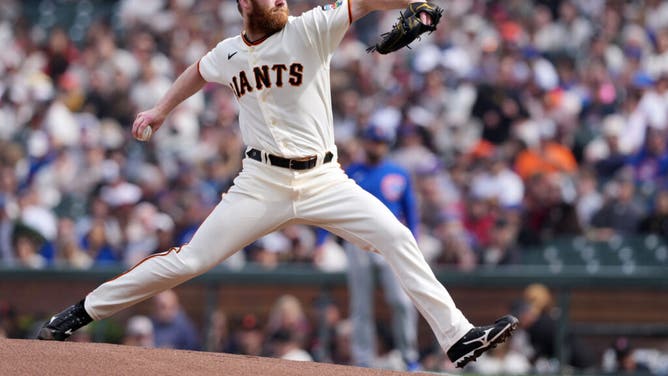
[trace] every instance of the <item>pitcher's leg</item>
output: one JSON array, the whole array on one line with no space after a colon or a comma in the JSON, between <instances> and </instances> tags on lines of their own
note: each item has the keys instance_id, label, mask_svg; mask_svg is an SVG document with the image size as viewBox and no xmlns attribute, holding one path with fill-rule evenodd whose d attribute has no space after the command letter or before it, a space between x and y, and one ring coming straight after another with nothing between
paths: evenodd
<instances>
[{"instance_id":1,"label":"pitcher's leg","mask_svg":"<svg viewBox=\"0 0 668 376\"><path fill-rule=\"evenodd\" d=\"M368 253L361 250L348 242L345 247L348 263L347 277L348 285L348 292L350 296L350 314L353 330L351 338L351 354L354 365L364 367L371 367L375 361L376 353L376 335L373 304L373 293L374 289L373 278L373 270Z\"/></svg>"},{"instance_id":2,"label":"pitcher's leg","mask_svg":"<svg viewBox=\"0 0 668 376\"><path fill-rule=\"evenodd\" d=\"M349 180L334 184L326 190L317 193L300 202L298 214L313 224L320 226L367 250L382 253L402 286L431 327L444 351L448 349L469 330L473 327L458 308L445 288L436 278L423 256L413 236L378 199Z\"/></svg>"},{"instance_id":3,"label":"pitcher's leg","mask_svg":"<svg viewBox=\"0 0 668 376\"><path fill-rule=\"evenodd\" d=\"M108 317L121 310L148 298L164 290L171 288L205 272L259 237L273 230L287 219L287 211L278 206L268 208L269 203L263 202L244 194L237 193L231 190L208 216L188 244L162 253L149 256L127 272L101 285L90 293L85 300L85 309L92 318L98 320Z\"/></svg>"},{"instance_id":4,"label":"pitcher's leg","mask_svg":"<svg viewBox=\"0 0 668 376\"><path fill-rule=\"evenodd\" d=\"M414 306L410 299L403 289L390 267L386 262L379 263L380 271L380 277L386 301L391 309L392 317L392 331L396 342L396 346L400 351L405 362L409 365L419 360L418 344L417 339L417 314Z\"/></svg>"}]
</instances>

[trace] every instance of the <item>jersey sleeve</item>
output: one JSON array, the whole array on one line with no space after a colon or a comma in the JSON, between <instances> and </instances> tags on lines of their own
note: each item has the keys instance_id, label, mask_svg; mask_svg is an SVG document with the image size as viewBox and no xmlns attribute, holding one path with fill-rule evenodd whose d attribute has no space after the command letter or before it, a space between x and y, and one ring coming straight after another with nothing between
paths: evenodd
<instances>
[{"instance_id":1,"label":"jersey sleeve","mask_svg":"<svg viewBox=\"0 0 668 376\"><path fill-rule=\"evenodd\" d=\"M350 2L356 0L326 0L335 2L316 7L304 13L301 18L303 23L304 33L308 43L318 50L323 58L329 57L340 43L349 27L352 21L352 15L350 7Z\"/></svg>"},{"instance_id":2,"label":"jersey sleeve","mask_svg":"<svg viewBox=\"0 0 668 376\"><path fill-rule=\"evenodd\" d=\"M210 82L225 83L223 82L222 65L224 60L220 58L222 55L222 41L219 44L202 57L198 63L198 69L200 74L205 81Z\"/></svg>"}]
</instances>

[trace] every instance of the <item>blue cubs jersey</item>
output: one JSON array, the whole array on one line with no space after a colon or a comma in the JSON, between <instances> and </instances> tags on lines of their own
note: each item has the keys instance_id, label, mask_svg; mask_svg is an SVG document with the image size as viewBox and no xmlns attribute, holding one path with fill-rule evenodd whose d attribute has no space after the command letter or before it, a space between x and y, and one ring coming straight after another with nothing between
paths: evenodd
<instances>
[{"instance_id":1,"label":"blue cubs jersey","mask_svg":"<svg viewBox=\"0 0 668 376\"><path fill-rule=\"evenodd\" d=\"M372 194L387 206L397 218L401 220L411 231L416 237L417 233L418 220L416 199L412 187L411 180L406 170L399 166L389 161L384 161L379 164L373 166L361 163L356 163L349 166L346 170L347 175L365 190Z\"/></svg>"}]
</instances>

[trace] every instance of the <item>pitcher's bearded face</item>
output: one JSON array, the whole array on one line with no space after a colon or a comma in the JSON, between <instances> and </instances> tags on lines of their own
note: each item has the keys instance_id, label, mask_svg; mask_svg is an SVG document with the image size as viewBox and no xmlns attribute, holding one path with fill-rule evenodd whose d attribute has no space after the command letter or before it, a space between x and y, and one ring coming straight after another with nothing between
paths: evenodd
<instances>
[{"instance_id":1,"label":"pitcher's bearded face","mask_svg":"<svg viewBox=\"0 0 668 376\"><path fill-rule=\"evenodd\" d=\"M281 30L287 23L289 12L288 6L286 2L279 2L268 5L266 1L258 0L251 0L252 10L249 15L250 25L250 29L254 30L263 34L269 35Z\"/></svg>"}]
</instances>

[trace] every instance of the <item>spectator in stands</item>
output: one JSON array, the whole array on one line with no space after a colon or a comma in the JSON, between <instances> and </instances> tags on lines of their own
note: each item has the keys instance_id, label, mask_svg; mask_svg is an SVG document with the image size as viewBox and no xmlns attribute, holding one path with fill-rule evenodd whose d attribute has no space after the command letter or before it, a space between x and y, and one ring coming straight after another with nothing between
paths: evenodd
<instances>
[{"instance_id":1,"label":"spectator in stands","mask_svg":"<svg viewBox=\"0 0 668 376\"><path fill-rule=\"evenodd\" d=\"M204 348L206 351L215 352L232 352L232 339L227 316L225 312L220 308L212 313L209 319L209 324L206 336L206 342Z\"/></svg>"},{"instance_id":2,"label":"spectator in stands","mask_svg":"<svg viewBox=\"0 0 668 376\"><path fill-rule=\"evenodd\" d=\"M516 158L514 168L520 177L526 181L538 174L565 173L568 174L574 173L578 168L576 160L571 150L559 142L555 141L556 133L556 126L552 124L545 124L540 127L540 141L535 145L529 145L527 149L519 153Z\"/></svg>"},{"instance_id":3,"label":"spectator in stands","mask_svg":"<svg viewBox=\"0 0 668 376\"><path fill-rule=\"evenodd\" d=\"M232 335L233 339L231 348L233 353L256 356L261 356L265 355L264 343L265 341L265 336L258 322L257 317L253 314L246 314L241 319L238 329L235 330Z\"/></svg>"},{"instance_id":4,"label":"spectator in stands","mask_svg":"<svg viewBox=\"0 0 668 376\"><path fill-rule=\"evenodd\" d=\"M46 53L47 63L46 72L52 80L54 82L58 82L62 75L67 72L69 66L78 56L78 52L72 42L68 37L66 32L63 28L57 27L50 33Z\"/></svg>"},{"instance_id":5,"label":"spectator in stands","mask_svg":"<svg viewBox=\"0 0 668 376\"><path fill-rule=\"evenodd\" d=\"M500 149L494 149L489 156L487 156L483 162L483 170L473 175L471 183L471 192L473 196L493 201L503 208L517 208L521 205L524 194L524 184L518 175L509 168L506 158Z\"/></svg>"},{"instance_id":6,"label":"spectator in stands","mask_svg":"<svg viewBox=\"0 0 668 376\"><path fill-rule=\"evenodd\" d=\"M148 317L141 315L137 315L131 317L127 322L124 335L122 342L125 345L134 346L138 346L146 348L151 348L156 347L153 323Z\"/></svg>"},{"instance_id":7,"label":"spectator in stands","mask_svg":"<svg viewBox=\"0 0 668 376\"><path fill-rule=\"evenodd\" d=\"M119 262L119 257L116 250L112 247L108 238L107 228L102 220L96 220L90 224L90 227L88 231L82 239L81 244L82 248L93 261L93 265L109 265Z\"/></svg>"},{"instance_id":8,"label":"spectator in stands","mask_svg":"<svg viewBox=\"0 0 668 376\"><path fill-rule=\"evenodd\" d=\"M641 150L630 158L630 163L634 170L636 182L640 184L645 184L649 183L653 186L662 180L666 180L668 173L668 132L651 127L647 131L645 145Z\"/></svg>"},{"instance_id":9,"label":"spectator in stands","mask_svg":"<svg viewBox=\"0 0 668 376\"><path fill-rule=\"evenodd\" d=\"M543 284L533 284L525 287L522 299L516 303L514 310L520 321L520 326L528 335L533 351L532 364L536 364L539 359L554 359L557 355L555 347L555 340L560 312L555 308L551 292ZM564 348L567 364L579 369L587 369L593 366L591 353L582 344L579 339L568 333L566 340L568 345Z\"/></svg>"},{"instance_id":10,"label":"spectator in stands","mask_svg":"<svg viewBox=\"0 0 668 376\"><path fill-rule=\"evenodd\" d=\"M492 266L495 265L511 265L519 262L521 255L516 245L517 233L518 229L505 218L498 218L493 227L491 235L491 240L489 246L483 248L480 257L480 264Z\"/></svg>"},{"instance_id":11,"label":"spectator in stands","mask_svg":"<svg viewBox=\"0 0 668 376\"><path fill-rule=\"evenodd\" d=\"M58 222L58 235L56 243L56 258L55 263L62 267L69 267L77 269L87 269L93 264L93 260L86 252L81 249L75 230L75 222L70 218L60 218Z\"/></svg>"},{"instance_id":12,"label":"spectator in stands","mask_svg":"<svg viewBox=\"0 0 668 376\"><path fill-rule=\"evenodd\" d=\"M335 335L332 356L333 363L346 365L348 364L352 364L351 344L352 330L352 323L348 320L343 320L338 323L335 330Z\"/></svg>"},{"instance_id":13,"label":"spectator in stands","mask_svg":"<svg viewBox=\"0 0 668 376\"><path fill-rule=\"evenodd\" d=\"M39 250L44 241L40 234L30 227L23 225L18 225L14 230L12 247L15 252L14 257L16 261L16 265L22 267L32 269L42 269L46 267L47 261L39 252Z\"/></svg>"},{"instance_id":14,"label":"spectator in stands","mask_svg":"<svg viewBox=\"0 0 668 376\"><path fill-rule=\"evenodd\" d=\"M583 168L579 172L577 179L576 177L577 191L577 196L575 200L575 207L580 227L586 230L590 227L592 218L597 211L603 206L603 197L598 190L598 182L595 173L591 170Z\"/></svg>"},{"instance_id":15,"label":"spectator in stands","mask_svg":"<svg viewBox=\"0 0 668 376\"><path fill-rule=\"evenodd\" d=\"M601 209L595 213L592 219L591 224L593 228L593 234L596 239L605 240L616 234L621 235L629 235L637 233L639 223L644 214L642 206L637 201L635 195L635 185L634 180L626 170L619 173L615 180L607 184L605 202Z\"/></svg>"},{"instance_id":16,"label":"spectator in stands","mask_svg":"<svg viewBox=\"0 0 668 376\"><path fill-rule=\"evenodd\" d=\"M418 171L416 175L415 184L417 196L419 197L418 206L418 211L420 214L420 223L430 229L434 229L441 221L443 217L443 213L449 210L459 192L453 183L448 173L440 170L439 166L435 165L425 170Z\"/></svg>"},{"instance_id":17,"label":"spectator in stands","mask_svg":"<svg viewBox=\"0 0 668 376\"><path fill-rule=\"evenodd\" d=\"M25 335L19 325L19 316L16 311L14 307L6 300L0 300L0 333L2 333L0 337L5 338L25 338Z\"/></svg>"},{"instance_id":18,"label":"spectator in stands","mask_svg":"<svg viewBox=\"0 0 668 376\"><path fill-rule=\"evenodd\" d=\"M433 235L440 243L441 252L436 257L436 263L440 265L444 265L465 271L474 269L478 261L473 245L474 241L471 235L466 231L463 223L458 214L450 211L445 211L442 215L441 219L437 226L433 229Z\"/></svg>"},{"instance_id":19,"label":"spectator in stands","mask_svg":"<svg viewBox=\"0 0 668 376\"><path fill-rule=\"evenodd\" d=\"M466 210L463 222L467 232L469 233L472 238L472 244L477 250L489 246L491 239L491 232L494 226L495 221L498 214L492 208L492 204L487 200L474 196L468 198L466 201Z\"/></svg>"},{"instance_id":20,"label":"spectator in stands","mask_svg":"<svg viewBox=\"0 0 668 376\"><path fill-rule=\"evenodd\" d=\"M390 154L390 158L410 173L414 174L422 170L428 169L438 164L438 158L425 144L425 133L429 131L414 124L400 125L397 130L383 125L390 134L396 134L397 145L395 151ZM380 124L387 124L387 119L374 120Z\"/></svg>"},{"instance_id":21,"label":"spectator in stands","mask_svg":"<svg viewBox=\"0 0 668 376\"><path fill-rule=\"evenodd\" d=\"M285 331L290 332L290 341L295 341L300 347L304 346L311 333L311 325L303 310L301 302L294 295L281 295L275 302L269 315L265 331L270 338L276 333L280 331Z\"/></svg>"},{"instance_id":22,"label":"spectator in stands","mask_svg":"<svg viewBox=\"0 0 668 376\"><path fill-rule=\"evenodd\" d=\"M150 254L158 245L157 226L166 226L163 219L154 204L143 202L131 209L130 215L125 230L124 228L127 241L124 251L124 260L125 265L131 266L136 264ZM161 250L172 248L171 246Z\"/></svg>"},{"instance_id":23,"label":"spectator in stands","mask_svg":"<svg viewBox=\"0 0 668 376\"><path fill-rule=\"evenodd\" d=\"M566 200L563 186L568 181L563 175L552 173L554 174L534 174L527 183L527 194L524 201L524 219L520 228L519 241L523 244L536 244L560 236L576 235L581 232L574 205Z\"/></svg>"},{"instance_id":24,"label":"spectator in stands","mask_svg":"<svg viewBox=\"0 0 668 376\"><path fill-rule=\"evenodd\" d=\"M303 348L296 336L296 332L285 329L280 329L273 333L269 339L270 343L272 357L275 357L287 360L300 361L313 361L313 359L309 353Z\"/></svg>"},{"instance_id":25,"label":"spectator in stands","mask_svg":"<svg viewBox=\"0 0 668 376\"><path fill-rule=\"evenodd\" d=\"M625 337L620 337L615 340L612 346L612 350L614 351L615 359L615 365L611 372L617 375L622 374L651 374L650 369L648 365L638 360L636 354L635 348L630 343L629 339Z\"/></svg>"},{"instance_id":26,"label":"spectator in stands","mask_svg":"<svg viewBox=\"0 0 668 376\"><path fill-rule=\"evenodd\" d=\"M182 308L177 295L173 290L168 290L156 295L153 299L153 312L151 319L154 329L155 346L161 348L167 348L191 350L200 350L199 337L194 325Z\"/></svg>"},{"instance_id":27,"label":"spectator in stands","mask_svg":"<svg viewBox=\"0 0 668 376\"><path fill-rule=\"evenodd\" d=\"M318 328L313 337L313 345L310 349L315 361L328 363L332 363L337 351L337 329L341 322L343 322L341 308L337 301L321 295L314 303L316 310L318 319L315 323Z\"/></svg>"},{"instance_id":28,"label":"spectator in stands","mask_svg":"<svg viewBox=\"0 0 668 376\"><path fill-rule=\"evenodd\" d=\"M613 114L604 118L601 128L601 135L588 143L585 148L584 157L586 163L593 166L599 176L607 178L614 176L615 172L625 165L627 161L630 148L626 146L623 139L625 123L625 118L619 114Z\"/></svg>"},{"instance_id":29,"label":"spectator in stands","mask_svg":"<svg viewBox=\"0 0 668 376\"><path fill-rule=\"evenodd\" d=\"M645 218L643 218L639 225L639 231L642 233L653 233L662 236L668 241L668 188L664 188L656 193L652 210Z\"/></svg>"},{"instance_id":30,"label":"spectator in stands","mask_svg":"<svg viewBox=\"0 0 668 376\"><path fill-rule=\"evenodd\" d=\"M482 84L478 90L478 95L472 109L472 115L482 122L482 139L497 145L505 142L509 139L513 125L528 116L527 111L519 97L519 93L517 89L514 66L516 62L514 57L510 53L502 56L493 82Z\"/></svg>"},{"instance_id":31,"label":"spectator in stands","mask_svg":"<svg viewBox=\"0 0 668 376\"><path fill-rule=\"evenodd\" d=\"M19 206L21 215L18 219L22 224L31 229L35 236L33 239L39 241L34 245L37 247L36 252L48 263L53 261L54 255L54 244L57 234L57 218L53 210L44 201L46 201L45 197L41 197L37 189L31 188L21 192L19 199ZM17 250L17 254L22 253ZM28 249L24 249L20 251L25 251ZM22 244L27 246L27 243Z\"/></svg>"},{"instance_id":32,"label":"spectator in stands","mask_svg":"<svg viewBox=\"0 0 668 376\"><path fill-rule=\"evenodd\" d=\"M112 260L118 259L117 252L119 252L125 239L119 221L112 214L112 209L110 205L97 195L91 194L89 198L88 208L85 215L79 218L77 225L77 232L81 240L81 244L84 249L88 251L89 255L95 259L103 253L109 252L113 254L107 257ZM95 237L95 239L87 239L91 236Z\"/></svg>"}]
</instances>

